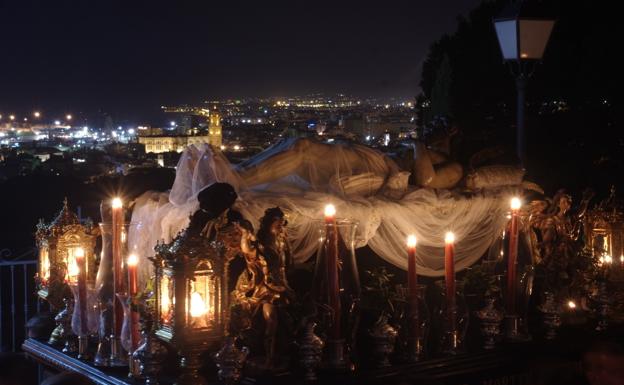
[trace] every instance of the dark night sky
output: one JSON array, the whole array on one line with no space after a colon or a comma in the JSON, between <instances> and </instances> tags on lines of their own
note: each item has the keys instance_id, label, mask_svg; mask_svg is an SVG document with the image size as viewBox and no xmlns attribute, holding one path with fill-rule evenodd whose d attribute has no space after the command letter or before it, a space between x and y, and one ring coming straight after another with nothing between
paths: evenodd
<instances>
[{"instance_id":1,"label":"dark night sky","mask_svg":"<svg viewBox=\"0 0 624 385\"><path fill-rule=\"evenodd\" d=\"M456 28L456 17L477 6L480 0L439 0L358 2L336 1L330 3L306 1L207 1L162 3L153 1L8 2L0 0L0 113L27 111L37 108L59 114L65 111L93 113L99 110L132 119L142 118L163 104L195 103L205 99L227 97L293 95L314 92L343 92L360 96L414 96L417 92L422 62L432 41Z\"/></svg>"}]
</instances>

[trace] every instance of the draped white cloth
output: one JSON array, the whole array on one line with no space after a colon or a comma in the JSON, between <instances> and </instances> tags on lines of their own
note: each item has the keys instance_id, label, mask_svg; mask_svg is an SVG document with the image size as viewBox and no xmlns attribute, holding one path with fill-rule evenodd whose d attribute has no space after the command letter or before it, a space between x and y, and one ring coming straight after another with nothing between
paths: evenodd
<instances>
[{"instance_id":1,"label":"draped white cloth","mask_svg":"<svg viewBox=\"0 0 624 385\"><path fill-rule=\"evenodd\" d=\"M374 158L370 163L380 167L359 170L346 175L338 168L348 169L348 163L337 166L334 182L314 180L314 186L300 174L290 175L260 186L246 186L238 172L219 151L214 153L208 145L193 145L186 149L178 163L174 185L169 193L147 192L137 199L131 220L139 224L129 235L130 247L144 258L153 256L157 241L169 242L177 233L188 225L189 217L198 207L196 199L198 192L215 182L227 182L234 186L239 195L234 207L257 228L261 217L267 208L278 206L287 213L289 237L295 263L302 263L316 252L324 206L332 202L337 208L337 216L358 222L356 247L368 246L383 259L403 269L407 269L406 238L408 234L415 234L418 240L417 253L417 268L420 275L436 277L444 275L444 236L447 231L453 231L457 240L455 259L457 272L469 266L484 254L506 225L508 201L502 192L483 192L470 198L454 195L451 191L406 187L408 173L400 172L384 176L380 160L384 155L371 149L359 147L360 153ZM247 162L244 166L259 165L273 155L287 150L294 142L283 142ZM151 262L140 263L141 281L145 280L151 272ZM313 164L304 163L308 170L312 170Z\"/></svg>"}]
</instances>

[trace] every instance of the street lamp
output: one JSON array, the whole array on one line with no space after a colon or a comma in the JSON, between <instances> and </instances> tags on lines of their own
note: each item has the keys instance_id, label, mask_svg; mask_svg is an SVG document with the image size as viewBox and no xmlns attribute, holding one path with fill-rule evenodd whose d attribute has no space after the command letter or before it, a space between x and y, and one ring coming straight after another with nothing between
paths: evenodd
<instances>
[{"instance_id":1,"label":"street lamp","mask_svg":"<svg viewBox=\"0 0 624 385\"><path fill-rule=\"evenodd\" d=\"M71 114L67 114L66 116L66 120L68 120L68 121L72 119L72 115Z\"/></svg>"},{"instance_id":2,"label":"street lamp","mask_svg":"<svg viewBox=\"0 0 624 385\"><path fill-rule=\"evenodd\" d=\"M38 111L35 111L33 114L35 118L39 118L41 115L42 114Z\"/></svg>"},{"instance_id":3,"label":"street lamp","mask_svg":"<svg viewBox=\"0 0 624 385\"><path fill-rule=\"evenodd\" d=\"M493 21L504 61L509 63L512 74L516 77L517 95L517 154L523 168L526 164L524 121L525 93L527 79L531 76L537 63L541 60L552 31L555 21L553 17L546 15L542 2L529 0L525 1L519 0L513 2L500 13Z\"/></svg>"}]
</instances>

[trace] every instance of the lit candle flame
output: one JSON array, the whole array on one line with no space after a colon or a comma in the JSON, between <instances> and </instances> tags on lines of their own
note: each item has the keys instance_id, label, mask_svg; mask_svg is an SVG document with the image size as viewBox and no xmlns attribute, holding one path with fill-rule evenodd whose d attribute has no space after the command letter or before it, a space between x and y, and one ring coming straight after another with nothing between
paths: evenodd
<instances>
[{"instance_id":1,"label":"lit candle flame","mask_svg":"<svg viewBox=\"0 0 624 385\"><path fill-rule=\"evenodd\" d=\"M117 197L112 200L112 208L116 209L121 208L123 204L122 205L122 200L119 198Z\"/></svg>"},{"instance_id":2,"label":"lit candle flame","mask_svg":"<svg viewBox=\"0 0 624 385\"><path fill-rule=\"evenodd\" d=\"M325 217L334 217L336 213L336 210L334 205L333 204L329 204L325 206L324 213Z\"/></svg>"},{"instance_id":3,"label":"lit candle flame","mask_svg":"<svg viewBox=\"0 0 624 385\"><path fill-rule=\"evenodd\" d=\"M74 254L76 258L83 258L85 254L84 253L84 249L80 247L79 247L75 249L75 253Z\"/></svg>"},{"instance_id":4,"label":"lit candle flame","mask_svg":"<svg viewBox=\"0 0 624 385\"><path fill-rule=\"evenodd\" d=\"M417 239L415 235L409 235L407 238L407 246L410 248L415 248L417 244Z\"/></svg>"},{"instance_id":5,"label":"lit candle flame","mask_svg":"<svg viewBox=\"0 0 624 385\"><path fill-rule=\"evenodd\" d=\"M67 275L66 279L71 282L72 282L76 279L79 274L79 268L77 264L76 259L72 259L68 264L67 269Z\"/></svg>"},{"instance_id":6,"label":"lit candle flame","mask_svg":"<svg viewBox=\"0 0 624 385\"><path fill-rule=\"evenodd\" d=\"M576 306L575 302L570 300L568 303L568 307L571 309L575 309L576 307Z\"/></svg>"},{"instance_id":7,"label":"lit candle flame","mask_svg":"<svg viewBox=\"0 0 624 385\"><path fill-rule=\"evenodd\" d=\"M455 237L453 233L451 232L447 232L445 236L445 242L446 244L450 244L455 242Z\"/></svg>"},{"instance_id":8,"label":"lit candle flame","mask_svg":"<svg viewBox=\"0 0 624 385\"><path fill-rule=\"evenodd\" d=\"M604 258L604 262L608 264L611 264L612 262L612 257L610 255L606 255Z\"/></svg>"},{"instance_id":9,"label":"lit candle flame","mask_svg":"<svg viewBox=\"0 0 624 385\"><path fill-rule=\"evenodd\" d=\"M129 266L133 266L133 267L137 265L138 263L138 258L135 254L131 254L128 258L127 261L127 265Z\"/></svg>"},{"instance_id":10,"label":"lit candle flame","mask_svg":"<svg viewBox=\"0 0 624 385\"><path fill-rule=\"evenodd\" d=\"M511 209L514 210L518 210L520 209L522 204L520 199L517 197L513 197L511 200Z\"/></svg>"},{"instance_id":11,"label":"lit candle flame","mask_svg":"<svg viewBox=\"0 0 624 385\"><path fill-rule=\"evenodd\" d=\"M197 292L193 292L191 296L190 311L190 315L195 318L200 317L206 314L208 310L201 295Z\"/></svg>"}]
</instances>

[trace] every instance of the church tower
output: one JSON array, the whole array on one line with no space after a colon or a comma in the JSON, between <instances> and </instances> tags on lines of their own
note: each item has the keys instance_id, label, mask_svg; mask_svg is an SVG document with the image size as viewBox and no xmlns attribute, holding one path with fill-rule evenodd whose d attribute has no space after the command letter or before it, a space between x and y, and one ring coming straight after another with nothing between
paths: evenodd
<instances>
[{"instance_id":1,"label":"church tower","mask_svg":"<svg viewBox=\"0 0 624 385\"><path fill-rule=\"evenodd\" d=\"M211 110L209 116L209 144L216 148L221 148L222 144L222 133L221 118L219 112L215 110Z\"/></svg>"}]
</instances>

